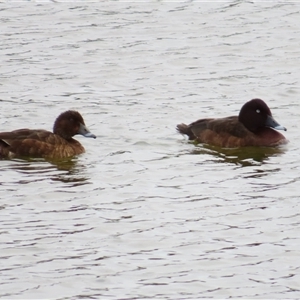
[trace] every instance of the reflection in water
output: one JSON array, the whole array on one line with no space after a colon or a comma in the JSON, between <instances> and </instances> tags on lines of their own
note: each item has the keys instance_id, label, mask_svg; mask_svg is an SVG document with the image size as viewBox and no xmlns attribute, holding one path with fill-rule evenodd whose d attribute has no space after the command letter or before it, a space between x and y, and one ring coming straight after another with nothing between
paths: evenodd
<instances>
[{"instance_id":1,"label":"reflection in water","mask_svg":"<svg viewBox=\"0 0 300 300\"><path fill-rule=\"evenodd\" d=\"M29 158L31 159L14 159L10 161L11 163L6 166L6 169L13 169L23 174L30 175L38 175L38 177L34 178L32 176L25 179L20 180L18 183L22 184L27 183L34 181L42 181L45 179L45 175L47 175L46 178L55 181L60 181L64 183L72 183L72 186L77 186L87 184L89 178L84 175L85 165L78 163L78 158L72 158L60 160L53 160L35 159Z\"/></svg>"},{"instance_id":2,"label":"reflection in water","mask_svg":"<svg viewBox=\"0 0 300 300\"><path fill-rule=\"evenodd\" d=\"M199 146L190 153L195 154L209 154L214 156L219 159L215 162L220 162L231 163L243 166L251 166L263 164L268 159L273 156L277 156L282 154L286 151L284 147L253 147L231 148L224 148L208 145Z\"/></svg>"},{"instance_id":3,"label":"reflection in water","mask_svg":"<svg viewBox=\"0 0 300 300\"><path fill-rule=\"evenodd\" d=\"M57 174L57 176L50 178L54 181L60 181L66 183L72 183L72 186L78 186L83 185L88 183L89 178L83 175L84 174L83 170L87 167L83 164L79 164L78 162L78 158L72 158L74 159L70 159L58 161L53 161L51 162L54 167L55 165L57 169L64 172L60 174Z\"/></svg>"}]
</instances>

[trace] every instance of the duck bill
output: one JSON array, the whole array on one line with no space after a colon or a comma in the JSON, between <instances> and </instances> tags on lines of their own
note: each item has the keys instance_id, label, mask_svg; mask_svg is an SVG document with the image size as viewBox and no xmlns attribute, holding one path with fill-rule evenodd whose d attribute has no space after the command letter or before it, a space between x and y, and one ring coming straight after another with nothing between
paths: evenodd
<instances>
[{"instance_id":1,"label":"duck bill","mask_svg":"<svg viewBox=\"0 0 300 300\"><path fill-rule=\"evenodd\" d=\"M266 122L266 126L269 127L273 128L277 130L282 130L286 131L287 129L278 123L273 117L269 115L267 118Z\"/></svg>"},{"instance_id":2,"label":"duck bill","mask_svg":"<svg viewBox=\"0 0 300 300\"><path fill-rule=\"evenodd\" d=\"M80 124L79 131L78 129L78 134L80 134L84 136L85 137L92 138L96 138L96 136L89 131L87 127L83 124Z\"/></svg>"}]
</instances>

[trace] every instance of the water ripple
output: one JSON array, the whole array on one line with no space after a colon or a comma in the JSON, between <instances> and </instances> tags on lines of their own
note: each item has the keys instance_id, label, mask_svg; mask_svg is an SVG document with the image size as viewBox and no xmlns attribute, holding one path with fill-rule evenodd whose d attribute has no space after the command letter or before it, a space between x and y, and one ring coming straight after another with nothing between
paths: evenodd
<instances>
[{"instance_id":1,"label":"water ripple","mask_svg":"<svg viewBox=\"0 0 300 300\"><path fill-rule=\"evenodd\" d=\"M111 299L282 298L299 298L299 200L298 193L299 171L298 119L299 69L299 8L295 3L251 2L234 1L223 3L207 3L204 7L195 2L147 4L105 1L100 4L66 3L62 5L11 3L1 9L2 37L0 42L1 70L1 132L29 126L51 130L56 115L67 109L78 109L98 137L96 141L77 137L86 149L86 153L74 159L62 161L24 160L1 160L0 204L1 298ZM190 122L202 117L225 116L237 114L242 104L253 97L261 97L269 104L275 117L289 130L285 133L291 144L280 148L262 148L226 149L190 143L176 133L175 127L178 122Z\"/></svg>"}]
</instances>

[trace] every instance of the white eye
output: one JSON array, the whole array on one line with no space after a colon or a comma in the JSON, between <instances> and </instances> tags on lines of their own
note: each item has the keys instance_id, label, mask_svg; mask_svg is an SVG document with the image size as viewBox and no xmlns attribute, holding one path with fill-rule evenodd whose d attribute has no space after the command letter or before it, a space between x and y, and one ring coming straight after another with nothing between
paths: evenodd
<instances>
[{"instance_id":1,"label":"white eye","mask_svg":"<svg viewBox=\"0 0 300 300\"><path fill-rule=\"evenodd\" d=\"M259 114L261 111L258 109L255 111Z\"/></svg>"}]
</instances>

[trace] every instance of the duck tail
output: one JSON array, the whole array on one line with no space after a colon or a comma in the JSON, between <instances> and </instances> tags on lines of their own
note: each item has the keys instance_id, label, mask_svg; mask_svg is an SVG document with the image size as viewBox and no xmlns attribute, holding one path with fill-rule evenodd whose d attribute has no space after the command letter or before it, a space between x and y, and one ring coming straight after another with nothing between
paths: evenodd
<instances>
[{"instance_id":1,"label":"duck tail","mask_svg":"<svg viewBox=\"0 0 300 300\"><path fill-rule=\"evenodd\" d=\"M182 124L178 124L176 128L179 133L187 135L189 138L189 140L194 140L196 138L191 129L191 127L183 123Z\"/></svg>"}]
</instances>

